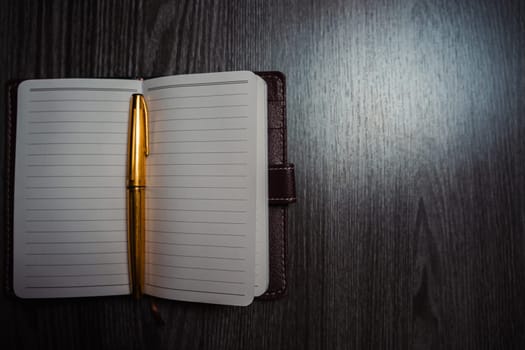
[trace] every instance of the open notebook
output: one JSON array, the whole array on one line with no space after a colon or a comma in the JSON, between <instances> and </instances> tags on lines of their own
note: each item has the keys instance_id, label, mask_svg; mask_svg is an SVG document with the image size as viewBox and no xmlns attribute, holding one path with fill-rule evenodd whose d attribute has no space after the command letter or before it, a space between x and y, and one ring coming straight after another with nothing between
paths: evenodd
<instances>
[{"instance_id":1,"label":"open notebook","mask_svg":"<svg viewBox=\"0 0 525 350\"><path fill-rule=\"evenodd\" d=\"M18 88L13 230L14 241L13 266L14 292L21 298L74 297L129 294L126 225L126 155L130 96L134 93L144 93L150 112L150 155L147 159L146 226L146 294L169 299L222 304L247 305L268 287L268 191L266 109L266 83L252 72L227 72L219 73L171 76L147 80L75 79L26 80Z\"/></svg>"}]
</instances>

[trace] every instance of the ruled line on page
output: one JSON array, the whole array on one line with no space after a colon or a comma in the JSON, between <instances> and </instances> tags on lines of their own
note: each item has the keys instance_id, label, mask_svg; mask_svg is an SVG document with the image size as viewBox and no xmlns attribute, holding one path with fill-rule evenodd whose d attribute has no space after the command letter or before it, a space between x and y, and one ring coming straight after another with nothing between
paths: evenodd
<instances>
[{"instance_id":1,"label":"ruled line on page","mask_svg":"<svg viewBox=\"0 0 525 350\"><path fill-rule=\"evenodd\" d=\"M151 207L147 208L150 210L163 211L171 211L192 212L203 212L224 213L245 213L248 211L244 210L228 210L220 209L222 210L206 209L187 209L169 208Z\"/></svg>"},{"instance_id":2,"label":"ruled line on page","mask_svg":"<svg viewBox=\"0 0 525 350\"><path fill-rule=\"evenodd\" d=\"M30 285L23 288L32 289L51 289L72 288L87 288L102 287L123 286L128 286L128 283L123 283L125 284L119 283L121 284L106 284L86 285L81 285L61 286L54 285L48 286L34 286Z\"/></svg>"},{"instance_id":3,"label":"ruled line on page","mask_svg":"<svg viewBox=\"0 0 525 350\"><path fill-rule=\"evenodd\" d=\"M65 124L69 123L82 124L117 124L122 125L126 124L127 126L127 122L113 121L104 120L96 121L91 121L69 120L63 121L51 120L47 120L39 121L41 120L37 121L29 121L29 124L38 124L36 125L45 124Z\"/></svg>"},{"instance_id":4,"label":"ruled line on page","mask_svg":"<svg viewBox=\"0 0 525 350\"><path fill-rule=\"evenodd\" d=\"M127 99L118 99L114 100L108 99L67 99L63 98L65 99L32 99L28 101L32 103L45 102L117 102L121 103L123 102L127 103L130 101Z\"/></svg>"},{"instance_id":5,"label":"ruled line on page","mask_svg":"<svg viewBox=\"0 0 525 350\"><path fill-rule=\"evenodd\" d=\"M246 165L249 163L245 162L226 162L204 163L185 163L171 162L157 163L153 162L148 164L148 165L153 166L170 166L174 165L183 166L225 166L232 165L239 166Z\"/></svg>"},{"instance_id":6,"label":"ruled line on page","mask_svg":"<svg viewBox=\"0 0 525 350\"><path fill-rule=\"evenodd\" d=\"M44 153L29 153L26 155L31 156L54 156L52 157L59 156L100 156L100 153L57 153L48 152ZM124 156L127 154L123 153L104 153L104 156Z\"/></svg>"},{"instance_id":7,"label":"ruled line on page","mask_svg":"<svg viewBox=\"0 0 525 350\"><path fill-rule=\"evenodd\" d=\"M55 264L44 264L40 263L36 264L24 264L24 266L32 267L42 267L49 266L47 267L56 266L95 266L116 265L126 265L127 267L127 262L101 262L97 263L71 263L63 264L59 263Z\"/></svg>"},{"instance_id":8,"label":"ruled line on page","mask_svg":"<svg viewBox=\"0 0 525 350\"><path fill-rule=\"evenodd\" d=\"M97 244L104 243L102 244L123 243L127 243L127 241L100 241L96 240L98 241L50 241L46 242L32 241L26 241L25 244L30 245L45 245L64 244Z\"/></svg>"},{"instance_id":9,"label":"ruled line on page","mask_svg":"<svg viewBox=\"0 0 525 350\"><path fill-rule=\"evenodd\" d=\"M151 101L151 102L165 100L179 99L196 98L216 97L235 96L240 96L247 95L247 93L228 93L224 94L216 94L200 95L196 95L176 96L177 95L159 98L152 98L148 100Z\"/></svg>"},{"instance_id":10,"label":"ruled line on page","mask_svg":"<svg viewBox=\"0 0 525 350\"><path fill-rule=\"evenodd\" d=\"M27 178L123 178L123 176L119 175L96 175L92 176L88 175L28 175Z\"/></svg>"},{"instance_id":11,"label":"ruled line on page","mask_svg":"<svg viewBox=\"0 0 525 350\"><path fill-rule=\"evenodd\" d=\"M247 175L236 175L220 174L216 175L200 174L184 174L186 175L178 174L171 174L167 175L155 174L150 175L148 174L149 177L220 177L243 178L247 177Z\"/></svg>"},{"instance_id":12,"label":"ruled line on page","mask_svg":"<svg viewBox=\"0 0 525 350\"><path fill-rule=\"evenodd\" d=\"M120 186L99 186L94 185L90 186L25 186L26 189L115 189L120 188L120 189L124 188L124 185Z\"/></svg>"},{"instance_id":13,"label":"ruled line on page","mask_svg":"<svg viewBox=\"0 0 525 350\"><path fill-rule=\"evenodd\" d=\"M169 253L164 253L152 251L149 251L146 253L151 254L167 256L176 257L192 258L213 259L220 260L239 261L243 261L246 259L244 258L223 257L212 256L192 255L188 255Z\"/></svg>"},{"instance_id":14,"label":"ruled line on page","mask_svg":"<svg viewBox=\"0 0 525 350\"><path fill-rule=\"evenodd\" d=\"M120 218L103 219L101 218L95 218L93 219L27 219L24 221L29 222L36 222L34 223L43 222L41 223L50 222L101 222L122 221L122 219Z\"/></svg>"},{"instance_id":15,"label":"ruled line on page","mask_svg":"<svg viewBox=\"0 0 525 350\"><path fill-rule=\"evenodd\" d=\"M67 277L83 277L104 276L126 276L129 274L125 273L94 273L92 274L64 274L44 275L25 275L25 277L30 278L48 278Z\"/></svg>"},{"instance_id":16,"label":"ruled line on page","mask_svg":"<svg viewBox=\"0 0 525 350\"><path fill-rule=\"evenodd\" d=\"M127 110L31 110L27 112L33 114L52 113L124 113L128 114L130 112Z\"/></svg>"},{"instance_id":17,"label":"ruled line on page","mask_svg":"<svg viewBox=\"0 0 525 350\"><path fill-rule=\"evenodd\" d=\"M161 244L163 244L177 246L199 247L221 248L232 248L230 249L246 248L243 246L220 245L206 244L201 244L183 243L165 242Z\"/></svg>"},{"instance_id":18,"label":"ruled line on page","mask_svg":"<svg viewBox=\"0 0 525 350\"><path fill-rule=\"evenodd\" d=\"M127 135L127 132L103 131L35 131L33 132L28 132L28 134L33 135Z\"/></svg>"},{"instance_id":19,"label":"ruled line on page","mask_svg":"<svg viewBox=\"0 0 525 350\"><path fill-rule=\"evenodd\" d=\"M152 196L147 197L150 199L168 199L189 200L210 201L248 201L247 199L243 198L205 198L185 197L173 197L165 196L167 197Z\"/></svg>"},{"instance_id":20,"label":"ruled line on page","mask_svg":"<svg viewBox=\"0 0 525 350\"><path fill-rule=\"evenodd\" d=\"M223 269L219 268L201 267L190 266L180 265L163 264L159 263L145 263L148 265L153 265L157 266L175 268L193 270L215 271L232 272L245 272L245 270L239 269Z\"/></svg>"},{"instance_id":21,"label":"ruled line on page","mask_svg":"<svg viewBox=\"0 0 525 350\"><path fill-rule=\"evenodd\" d=\"M231 81L217 81L213 82L191 83L185 83L173 84L161 86L157 86L151 87L146 90L150 91L154 91L168 89L176 88L197 87L209 86L224 85L247 84L249 80L233 80Z\"/></svg>"},{"instance_id":22,"label":"ruled line on page","mask_svg":"<svg viewBox=\"0 0 525 350\"><path fill-rule=\"evenodd\" d=\"M120 142L31 142L26 144L30 146L33 145L43 146L44 145L96 145L102 145L100 146L109 145L125 145L128 143Z\"/></svg>"},{"instance_id":23,"label":"ruled line on page","mask_svg":"<svg viewBox=\"0 0 525 350\"><path fill-rule=\"evenodd\" d=\"M149 143L152 144L167 144L188 143L210 143L217 142L215 143L228 142L237 142L248 141L248 139L228 139L220 140L222 139L216 140L205 139L202 139L198 140L182 140L162 141L154 141Z\"/></svg>"},{"instance_id":24,"label":"ruled line on page","mask_svg":"<svg viewBox=\"0 0 525 350\"><path fill-rule=\"evenodd\" d=\"M124 195L123 197L83 197L73 196L71 197L25 197L25 199L30 200L72 200L70 199L77 200L104 200L108 199L111 200L120 199L124 199Z\"/></svg>"},{"instance_id":25,"label":"ruled line on page","mask_svg":"<svg viewBox=\"0 0 525 350\"><path fill-rule=\"evenodd\" d=\"M243 282L234 281L220 280L205 279L191 278L186 278L175 276L171 276L155 273L146 273L146 275L152 276L169 279L184 280L190 281L205 282L219 283L232 284L243 284Z\"/></svg>"},{"instance_id":26,"label":"ruled line on page","mask_svg":"<svg viewBox=\"0 0 525 350\"><path fill-rule=\"evenodd\" d=\"M182 117L162 118L158 118L154 120L150 120L150 123L164 122L173 121L196 120L211 120L232 119L245 119L249 117L245 115L241 115L243 116L204 116L198 117L200 116L194 117Z\"/></svg>"},{"instance_id":27,"label":"ruled line on page","mask_svg":"<svg viewBox=\"0 0 525 350\"><path fill-rule=\"evenodd\" d=\"M127 208L121 207L122 208L106 207L98 207L96 208L28 208L25 210L30 211L98 211L117 210L124 210Z\"/></svg>"},{"instance_id":28,"label":"ruled line on page","mask_svg":"<svg viewBox=\"0 0 525 350\"><path fill-rule=\"evenodd\" d=\"M163 219L146 219L146 221L155 222L164 222L183 223L187 223L208 224L216 224L233 225L246 224L246 222L231 222L211 221L201 221L183 220Z\"/></svg>"},{"instance_id":29,"label":"ruled line on page","mask_svg":"<svg viewBox=\"0 0 525 350\"><path fill-rule=\"evenodd\" d=\"M105 111L102 115L99 111L95 113L90 111L79 111L72 113L66 113L58 114L53 112L31 113L29 121L35 122L46 121L59 121L64 118L67 118L72 121L76 120L81 121L89 118L91 123L102 121L116 121L120 120L125 119L129 112L121 111Z\"/></svg>"},{"instance_id":30,"label":"ruled line on page","mask_svg":"<svg viewBox=\"0 0 525 350\"><path fill-rule=\"evenodd\" d=\"M199 106L179 107L169 107L165 108L151 109L150 112L168 111L175 110L185 110L206 109L212 109L223 108L242 107L246 107L249 105L245 104L233 104L231 105L224 105L204 106Z\"/></svg>"},{"instance_id":31,"label":"ruled line on page","mask_svg":"<svg viewBox=\"0 0 525 350\"><path fill-rule=\"evenodd\" d=\"M47 87L45 88L31 88L30 90L31 92L54 91L92 91L111 92L109 91L116 92L137 92L137 90L135 89L121 88L105 88L83 87ZM125 101L128 102L130 101Z\"/></svg>"},{"instance_id":32,"label":"ruled line on page","mask_svg":"<svg viewBox=\"0 0 525 350\"><path fill-rule=\"evenodd\" d=\"M123 107L115 110L114 106L109 106L103 109L84 109L76 108L78 106L71 106L75 108L70 109L57 108L55 109L35 109L37 108L25 111L28 115L28 120L35 120L36 117L38 120L45 119L49 117L56 117L61 118L66 116L68 117L75 118L75 120L88 117L94 120L105 120L105 118L113 118L117 117L122 118L124 114L128 115L130 111ZM61 113L69 113L66 115ZM104 117L104 119L100 119L100 117ZM104 114L99 114L104 111ZM60 113L62 114L55 114Z\"/></svg>"},{"instance_id":33,"label":"ruled line on page","mask_svg":"<svg viewBox=\"0 0 525 350\"><path fill-rule=\"evenodd\" d=\"M128 252L124 251L111 251L109 252L81 252L63 253L59 253L55 252L51 253L25 253L26 256L60 256L81 255L98 255L119 254L124 254Z\"/></svg>"},{"instance_id":34,"label":"ruled line on page","mask_svg":"<svg viewBox=\"0 0 525 350\"><path fill-rule=\"evenodd\" d=\"M158 189L165 188L173 188L194 189L247 189L247 187L245 186L185 186L176 185L172 186L148 186L148 188L160 188Z\"/></svg>"},{"instance_id":35,"label":"ruled line on page","mask_svg":"<svg viewBox=\"0 0 525 350\"><path fill-rule=\"evenodd\" d=\"M169 231L159 230L153 229L155 230L147 230L148 232L166 234L170 234L189 235L193 235L214 236L222 236L241 237L245 237L246 235L247 234L221 233L197 232L189 232L173 231ZM168 242L161 242L164 244L168 244Z\"/></svg>"},{"instance_id":36,"label":"ruled line on page","mask_svg":"<svg viewBox=\"0 0 525 350\"><path fill-rule=\"evenodd\" d=\"M26 230L27 233L30 233L43 234L41 233L50 234L73 233L98 233L96 232L103 233L117 232L121 232L124 230L109 230L101 229L99 230Z\"/></svg>"},{"instance_id":37,"label":"ruled line on page","mask_svg":"<svg viewBox=\"0 0 525 350\"><path fill-rule=\"evenodd\" d=\"M88 163L90 164L74 163L63 163L55 164L49 163L47 164L29 164L26 166L31 167L114 167L118 168L121 166L125 166L125 164L124 163L120 164L99 164L101 163L96 164Z\"/></svg>"},{"instance_id":38,"label":"ruled line on page","mask_svg":"<svg viewBox=\"0 0 525 350\"><path fill-rule=\"evenodd\" d=\"M151 134L155 134L171 132L187 132L208 131L230 131L247 130L247 128L245 127L238 127L236 128L211 128L191 129L168 129L156 130L158 131L153 130L149 133Z\"/></svg>"},{"instance_id":39,"label":"ruled line on page","mask_svg":"<svg viewBox=\"0 0 525 350\"><path fill-rule=\"evenodd\" d=\"M190 292L197 293L214 294L219 295L240 296L245 296L245 294L237 293L229 293L213 291L208 291L198 290L188 289L172 288L163 286L155 285L150 283L146 283L146 286L147 285L154 288L165 289L175 291Z\"/></svg>"},{"instance_id":40,"label":"ruled line on page","mask_svg":"<svg viewBox=\"0 0 525 350\"><path fill-rule=\"evenodd\" d=\"M175 151L171 152L156 152L156 155L164 155L183 154L246 154L249 152L245 151Z\"/></svg>"}]
</instances>

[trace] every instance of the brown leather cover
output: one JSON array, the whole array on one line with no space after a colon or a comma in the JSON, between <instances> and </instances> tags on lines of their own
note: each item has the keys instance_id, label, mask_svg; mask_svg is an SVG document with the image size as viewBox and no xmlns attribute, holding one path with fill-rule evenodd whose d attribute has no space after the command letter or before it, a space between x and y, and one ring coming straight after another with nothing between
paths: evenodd
<instances>
[{"instance_id":1,"label":"brown leather cover","mask_svg":"<svg viewBox=\"0 0 525 350\"><path fill-rule=\"evenodd\" d=\"M295 185L293 164L288 164L287 155L286 103L286 83L284 75L280 72L255 72L266 81L268 93L268 152L269 174L269 195L270 199L269 218L269 248L270 272L269 289L258 299L274 299L285 295L287 286L287 204L295 201Z\"/></svg>"},{"instance_id":2,"label":"brown leather cover","mask_svg":"<svg viewBox=\"0 0 525 350\"><path fill-rule=\"evenodd\" d=\"M256 72L267 82L268 92L268 147L269 179L269 216L270 278L268 291L256 299L275 299L285 295L287 284L287 241L286 237L287 227L287 204L295 201L294 165L287 163L286 135L286 99L285 76L279 72ZM14 295L13 288L12 252L13 244L12 240L15 150L16 126L17 92L20 81L8 83L7 88L6 134L5 181L5 209L4 218L5 222L6 258L5 285L8 295Z\"/></svg>"}]
</instances>

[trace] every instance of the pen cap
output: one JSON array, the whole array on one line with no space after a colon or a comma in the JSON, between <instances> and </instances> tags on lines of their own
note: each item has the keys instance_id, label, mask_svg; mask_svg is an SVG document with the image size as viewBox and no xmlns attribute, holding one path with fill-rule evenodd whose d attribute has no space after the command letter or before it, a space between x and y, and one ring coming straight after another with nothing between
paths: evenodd
<instances>
[{"instance_id":1,"label":"pen cap","mask_svg":"<svg viewBox=\"0 0 525 350\"><path fill-rule=\"evenodd\" d=\"M130 103L130 115L128 137L128 167L127 178L128 186L145 186L146 169L145 165L146 157L149 153L148 136L148 111L144 97L140 94L133 94Z\"/></svg>"}]
</instances>

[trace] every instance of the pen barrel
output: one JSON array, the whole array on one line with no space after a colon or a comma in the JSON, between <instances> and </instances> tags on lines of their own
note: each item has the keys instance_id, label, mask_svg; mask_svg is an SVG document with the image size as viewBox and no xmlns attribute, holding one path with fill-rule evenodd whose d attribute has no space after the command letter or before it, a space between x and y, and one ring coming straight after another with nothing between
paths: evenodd
<instances>
[{"instance_id":1,"label":"pen barrel","mask_svg":"<svg viewBox=\"0 0 525 350\"><path fill-rule=\"evenodd\" d=\"M127 212L128 218L128 257L129 275L131 290L134 297L138 298L143 294L145 269L145 188L141 186L139 187L128 187L128 208Z\"/></svg>"}]
</instances>

